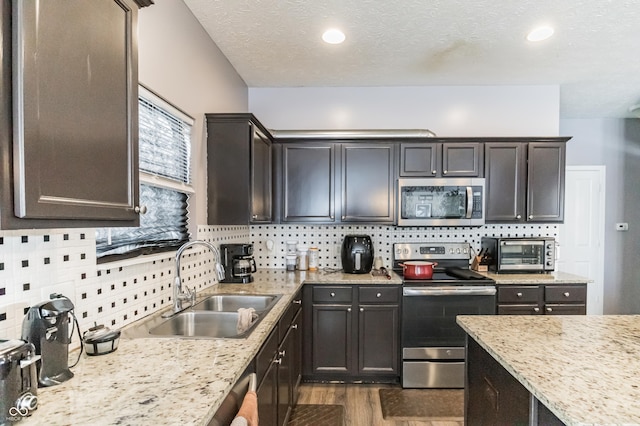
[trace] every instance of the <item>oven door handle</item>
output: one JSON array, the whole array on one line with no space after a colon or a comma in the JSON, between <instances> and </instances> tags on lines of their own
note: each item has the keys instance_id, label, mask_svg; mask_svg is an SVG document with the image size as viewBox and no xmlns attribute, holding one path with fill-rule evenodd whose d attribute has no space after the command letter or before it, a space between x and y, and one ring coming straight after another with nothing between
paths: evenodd
<instances>
[{"instance_id":1,"label":"oven door handle","mask_svg":"<svg viewBox=\"0 0 640 426\"><path fill-rule=\"evenodd\" d=\"M445 287L403 287L403 296L415 297L418 296L488 296L495 295L497 291L495 286L449 286Z\"/></svg>"}]
</instances>

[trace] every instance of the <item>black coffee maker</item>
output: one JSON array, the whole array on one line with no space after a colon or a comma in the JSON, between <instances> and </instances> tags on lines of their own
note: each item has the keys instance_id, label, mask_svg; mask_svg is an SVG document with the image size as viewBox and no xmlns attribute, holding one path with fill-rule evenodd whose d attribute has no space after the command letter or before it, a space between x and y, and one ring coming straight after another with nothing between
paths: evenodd
<instances>
[{"instance_id":1,"label":"black coffee maker","mask_svg":"<svg viewBox=\"0 0 640 426\"><path fill-rule=\"evenodd\" d=\"M251 274L257 270L255 261L253 257L253 244L220 244L221 258L221 262L225 270L225 278L220 282L225 283L248 283L253 281L253 277Z\"/></svg>"},{"instance_id":2,"label":"black coffee maker","mask_svg":"<svg viewBox=\"0 0 640 426\"><path fill-rule=\"evenodd\" d=\"M71 342L70 325L73 332L73 324L72 320L74 306L70 299L54 293L51 300L40 303L30 307L23 321L22 334L22 339L34 345L36 354L41 357L37 364L38 381L41 388L59 384L73 377L73 373L69 370L68 359L68 349Z\"/></svg>"}]
</instances>

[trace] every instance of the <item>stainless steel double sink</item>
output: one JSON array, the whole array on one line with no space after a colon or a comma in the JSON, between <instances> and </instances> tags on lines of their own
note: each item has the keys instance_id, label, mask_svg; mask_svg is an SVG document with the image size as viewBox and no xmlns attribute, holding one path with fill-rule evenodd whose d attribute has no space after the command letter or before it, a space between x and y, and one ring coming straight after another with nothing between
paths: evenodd
<instances>
[{"instance_id":1,"label":"stainless steel double sink","mask_svg":"<svg viewBox=\"0 0 640 426\"><path fill-rule=\"evenodd\" d=\"M158 316L150 320L144 321L136 327L125 333L125 337L158 337L220 338L246 338L255 327L273 307L282 295L225 294L217 294L208 297L193 306L182 311L166 319ZM238 327L240 318L239 308L251 308L255 310L254 319L248 327Z\"/></svg>"}]
</instances>

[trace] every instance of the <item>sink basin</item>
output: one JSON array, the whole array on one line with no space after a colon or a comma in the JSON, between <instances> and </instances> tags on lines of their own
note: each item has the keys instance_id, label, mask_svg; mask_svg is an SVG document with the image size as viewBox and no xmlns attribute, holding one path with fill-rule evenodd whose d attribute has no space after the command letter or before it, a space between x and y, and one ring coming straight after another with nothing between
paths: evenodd
<instances>
[{"instance_id":1,"label":"sink basin","mask_svg":"<svg viewBox=\"0 0 640 426\"><path fill-rule=\"evenodd\" d=\"M258 312L263 312L269 310L277 301L282 296L276 295L219 294L208 297L194 306L192 310L199 311L230 312L236 312L241 308L253 308Z\"/></svg>"},{"instance_id":2,"label":"sink basin","mask_svg":"<svg viewBox=\"0 0 640 426\"><path fill-rule=\"evenodd\" d=\"M193 337L216 338L237 338L244 337L261 321L262 314L255 320L248 329L240 333L236 330L239 314L234 312L193 311L189 310L175 315L158 325L149 329L149 334L157 336L175 337L176 336Z\"/></svg>"}]
</instances>

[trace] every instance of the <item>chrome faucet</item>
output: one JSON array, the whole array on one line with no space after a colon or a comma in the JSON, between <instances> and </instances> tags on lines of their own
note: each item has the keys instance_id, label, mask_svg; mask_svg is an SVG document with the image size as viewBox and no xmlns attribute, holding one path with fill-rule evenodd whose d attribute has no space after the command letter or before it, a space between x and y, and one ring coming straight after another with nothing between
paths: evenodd
<instances>
[{"instance_id":1,"label":"chrome faucet","mask_svg":"<svg viewBox=\"0 0 640 426\"><path fill-rule=\"evenodd\" d=\"M196 293L195 287L192 291L185 284L185 291L183 292L182 287L180 260L183 253L186 249L196 245L202 245L210 249L214 255L216 277L219 282L225 278L225 273L223 265L220 262L220 251L212 244L202 240L194 240L184 244L176 251L176 270L173 291L173 309L167 313L164 314L163 317L169 317L183 310L182 303L185 300L190 301L190 306L195 305Z\"/></svg>"}]
</instances>

